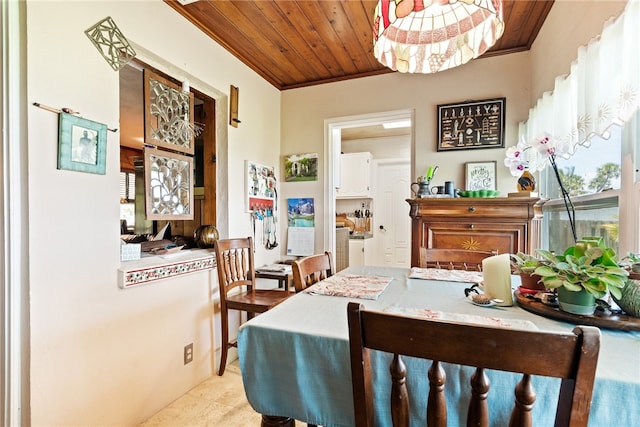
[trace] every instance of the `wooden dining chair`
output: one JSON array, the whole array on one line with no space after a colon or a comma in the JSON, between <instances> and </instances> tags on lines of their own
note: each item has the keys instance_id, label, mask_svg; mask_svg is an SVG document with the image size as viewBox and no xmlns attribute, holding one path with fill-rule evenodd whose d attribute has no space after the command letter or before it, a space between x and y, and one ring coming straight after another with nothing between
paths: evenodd
<instances>
[{"instance_id":1,"label":"wooden dining chair","mask_svg":"<svg viewBox=\"0 0 640 427\"><path fill-rule=\"evenodd\" d=\"M324 254L318 254L305 257L292 263L292 271L293 281L296 293L301 291L314 284L333 275L334 271L331 252L325 251Z\"/></svg>"},{"instance_id":2,"label":"wooden dining chair","mask_svg":"<svg viewBox=\"0 0 640 427\"><path fill-rule=\"evenodd\" d=\"M420 263L419 267L424 268L439 268L455 270L482 271L482 261L486 258L492 256L497 255L499 251L484 251L476 250L454 249L426 248L420 247Z\"/></svg>"},{"instance_id":3,"label":"wooden dining chair","mask_svg":"<svg viewBox=\"0 0 640 427\"><path fill-rule=\"evenodd\" d=\"M531 376L544 376L561 378L561 382L554 426L587 427L600 344L600 329L590 326L576 326L573 333L523 330L439 321L365 310L359 303L350 302L347 307L351 368L356 427L373 426L374 413L370 350L377 350L393 354L390 370L391 382L391 415L394 427L409 425L409 402L414 401L409 397L406 383L419 376L429 377L429 387L427 399L427 424L431 427L447 426L447 410L444 390L447 385L442 363L471 366L476 368L469 384L459 384L461 390L469 389L470 399L466 425L488 426L489 414L487 398L491 388L486 369L519 373L523 375L515 388L515 400L509 426L532 427L531 413L536 397ZM431 360L428 372L408 373L402 359L406 356ZM514 394L503 393L491 399L513 398Z\"/></svg>"},{"instance_id":4,"label":"wooden dining chair","mask_svg":"<svg viewBox=\"0 0 640 427\"><path fill-rule=\"evenodd\" d=\"M227 352L230 347L237 347L237 340L229 340L229 333L228 310L246 311L248 320L256 313L262 313L272 308L294 294L286 290L274 289L270 290L256 289L255 282L254 255L254 247L252 237L218 240L214 241L214 247L217 266L221 313L221 357L218 375L223 375L226 367Z\"/></svg>"},{"instance_id":5,"label":"wooden dining chair","mask_svg":"<svg viewBox=\"0 0 640 427\"><path fill-rule=\"evenodd\" d=\"M298 260L293 261L292 265L292 273L295 292L297 293L316 283L333 275L334 271L331 252L326 251L322 254L308 256ZM313 424L307 424L307 427L317 427Z\"/></svg>"}]
</instances>

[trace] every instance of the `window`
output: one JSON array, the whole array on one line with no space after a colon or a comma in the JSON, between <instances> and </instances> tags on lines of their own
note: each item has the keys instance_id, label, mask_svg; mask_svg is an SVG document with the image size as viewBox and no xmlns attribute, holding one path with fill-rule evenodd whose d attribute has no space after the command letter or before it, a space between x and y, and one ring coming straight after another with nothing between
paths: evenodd
<instances>
[{"instance_id":1,"label":"window","mask_svg":"<svg viewBox=\"0 0 640 427\"><path fill-rule=\"evenodd\" d=\"M120 172L120 210L121 230L121 234L132 232L135 228L135 174L130 172ZM126 221L123 224L122 221Z\"/></svg>"},{"instance_id":2,"label":"window","mask_svg":"<svg viewBox=\"0 0 640 427\"><path fill-rule=\"evenodd\" d=\"M575 211L577 237L600 236L604 238L607 245L615 249L621 257L629 251L638 252L638 233L637 229L638 191L634 191L635 165L637 161L624 163L625 153L631 152L631 160L639 156L635 149L640 141L639 134L636 129L637 114L635 119L622 126L611 126L608 141L598 137L592 137L590 147L579 146L574 155L568 159L557 158L558 167L564 186L571 196ZM559 252L574 244L566 207L560 195L559 185L551 167L547 167L541 174L540 196L551 199L544 206L543 247ZM624 202L628 203L636 209L620 209ZM620 229L632 231L626 236L621 236ZM630 175L632 179L623 179Z\"/></svg>"},{"instance_id":3,"label":"window","mask_svg":"<svg viewBox=\"0 0 640 427\"><path fill-rule=\"evenodd\" d=\"M120 172L120 199L121 203L131 202L135 200L135 174L130 172Z\"/></svg>"}]
</instances>

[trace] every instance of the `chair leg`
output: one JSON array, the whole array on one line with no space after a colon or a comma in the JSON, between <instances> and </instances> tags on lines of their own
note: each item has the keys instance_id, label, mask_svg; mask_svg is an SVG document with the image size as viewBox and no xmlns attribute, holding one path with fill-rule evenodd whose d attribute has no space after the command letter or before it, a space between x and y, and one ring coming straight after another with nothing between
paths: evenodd
<instances>
[{"instance_id":1,"label":"chair leg","mask_svg":"<svg viewBox=\"0 0 640 427\"><path fill-rule=\"evenodd\" d=\"M220 364L218 374L220 376L222 376L225 370L226 366L227 354L229 346L229 339L228 318L228 314L227 310L221 310L221 353Z\"/></svg>"}]
</instances>

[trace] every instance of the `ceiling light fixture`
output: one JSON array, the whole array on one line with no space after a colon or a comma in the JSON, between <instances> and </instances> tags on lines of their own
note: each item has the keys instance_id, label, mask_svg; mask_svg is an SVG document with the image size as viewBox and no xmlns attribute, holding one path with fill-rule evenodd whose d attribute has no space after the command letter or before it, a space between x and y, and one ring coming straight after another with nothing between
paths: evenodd
<instances>
[{"instance_id":1,"label":"ceiling light fixture","mask_svg":"<svg viewBox=\"0 0 640 427\"><path fill-rule=\"evenodd\" d=\"M384 129L389 129L404 128L411 127L411 120L400 120L402 121L386 122L382 124L382 125Z\"/></svg>"},{"instance_id":2,"label":"ceiling light fixture","mask_svg":"<svg viewBox=\"0 0 640 427\"><path fill-rule=\"evenodd\" d=\"M481 55L494 45L503 34L504 26L502 11L502 0L402 0L398 3L394 0L379 0L374 13L374 55L379 62L395 71L406 73L435 73L464 64Z\"/></svg>"}]
</instances>

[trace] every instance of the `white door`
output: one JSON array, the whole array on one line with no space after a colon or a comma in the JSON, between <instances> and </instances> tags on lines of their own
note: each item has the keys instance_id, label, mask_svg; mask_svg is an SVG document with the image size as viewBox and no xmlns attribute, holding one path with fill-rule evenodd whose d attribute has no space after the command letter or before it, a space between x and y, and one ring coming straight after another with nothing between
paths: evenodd
<instances>
[{"instance_id":1,"label":"white door","mask_svg":"<svg viewBox=\"0 0 640 427\"><path fill-rule=\"evenodd\" d=\"M376 265L410 268L410 255L411 221L409 214L409 205L406 201L410 196L410 165L408 161L401 161L390 163L379 163L377 171L377 194L374 200L374 219L376 227L374 231L377 238L376 247L378 257Z\"/></svg>"}]
</instances>

